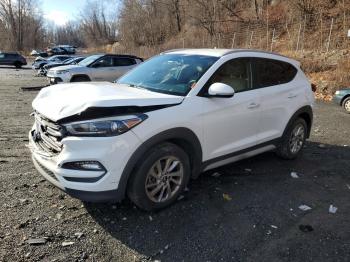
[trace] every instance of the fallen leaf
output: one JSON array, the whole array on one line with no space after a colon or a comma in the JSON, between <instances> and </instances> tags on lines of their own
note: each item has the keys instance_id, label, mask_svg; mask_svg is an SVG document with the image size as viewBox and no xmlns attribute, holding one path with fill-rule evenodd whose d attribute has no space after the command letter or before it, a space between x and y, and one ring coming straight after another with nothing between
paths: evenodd
<instances>
[{"instance_id":1,"label":"fallen leaf","mask_svg":"<svg viewBox=\"0 0 350 262\"><path fill-rule=\"evenodd\" d=\"M223 197L225 201L231 201L232 200L231 196L225 193L223 193Z\"/></svg>"}]
</instances>

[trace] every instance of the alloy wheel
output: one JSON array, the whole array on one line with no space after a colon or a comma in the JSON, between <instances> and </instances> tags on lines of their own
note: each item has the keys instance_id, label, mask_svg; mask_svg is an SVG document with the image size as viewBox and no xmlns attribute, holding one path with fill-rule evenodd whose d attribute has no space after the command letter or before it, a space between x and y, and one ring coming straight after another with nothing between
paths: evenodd
<instances>
[{"instance_id":1,"label":"alloy wheel","mask_svg":"<svg viewBox=\"0 0 350 262\"><path fill-rule=\"evenodd\" d=\"M349 100L345 102L344 107L347 112L350 112L350 100Z\"/></svg>"},{"instance_id":2,"label":"alloy wheel","mask_svg":"<svg viewBox=\"0 0 350 262\"><path fill-rule=\"evenodd\" d=\"M305 129L303 125L301 124L299 124L295 126L291 134L290 140L289 143L291 153L295 154L299 152L303 146L305 139Z\"/></svg>"},{"instance_id":3,"label":"alloy wheel","mask_svg":"<svg viewBox=\"0 0 350 262\"><path fill-rule=\"evenodd\" d=\"M178 191L182 183L184 176L184 168L182 163L177 157L173 156L168 156L160 159L155 162L152 166L148 172L145 183L145 187L146 193L149 199L154 202L159 203L165 202L173 197Z\"/></svg>"}]
</instances>

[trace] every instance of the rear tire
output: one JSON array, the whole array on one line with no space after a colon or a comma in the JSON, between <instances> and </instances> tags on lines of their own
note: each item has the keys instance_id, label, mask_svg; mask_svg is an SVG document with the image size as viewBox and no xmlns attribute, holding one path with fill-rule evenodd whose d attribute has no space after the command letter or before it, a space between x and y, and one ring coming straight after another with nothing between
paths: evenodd
<instances>
[{"instance_id":1,"label":"rear tire","mask_svg":"<svg viewBox=\"0 0 350 262\"><path fill-rule=\"evenodd\" d=\"M22 66L23 65L19 62L15 62L14 65L17 69L20 69Z\"/></svg>"},{"instance_id":2,"label":"rear tire","mask_svg":"<svg viewBox=\"0 0 350 262\"><path fill-rule=\"evenodd\" d=\"M72 78L71 81L72 82L88 82L90 81L89 77L85 76L76 76Z\"/></svg>"},{"instance_id":3,"label":"rear tire","mask_svg":"<svg viewBox=\"0 0 350 262\"><path fill-rule=\"evenodd\" d=\"M285 159L289 160L294 159L298 156L302 149L305 143L306 137L308 132L308 128L306 123L304 119L300 118L298 118L288 127L287 128L283 135L282 140L279 146L276 151L276 154L283 159Z\"/></svg>"},{"instance_id":4,"label":"rear tire","mask_svg":"<svg viewBox=\"0 0 350 262\"><path fill-rule=\"evenodd\" d=\"M168 206L177 200L177 199L188 183L191 171L189 158L185 151L176 145L171 143L163 143L151 149L144 155L136 166L137 168L130 179L128 184L127 193L130 200L142 209L148 211L161 209Z\"/></svg>"},{"instance_id":5,"label":"rear tire","mask_svg":"<svg viewBox=\"0 0 350 262\"><path fill-rule=\"evenodd\" d=\"M350 97L346 98L343 102L343 104L342 104L345 111L346 112L350 114Z\"/></svg>"}]
</instances>

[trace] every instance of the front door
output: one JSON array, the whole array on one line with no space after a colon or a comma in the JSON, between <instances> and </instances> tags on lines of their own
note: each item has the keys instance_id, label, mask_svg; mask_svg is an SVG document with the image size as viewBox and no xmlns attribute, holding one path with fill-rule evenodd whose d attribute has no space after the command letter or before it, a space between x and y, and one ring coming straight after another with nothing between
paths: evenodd
<instances>
[{"instance_id":1,"label":"front door","mask_svg":"<svg viewBox=\"0 0 350 262\"><path fill-rule=\"evenodd\" d=\"M208 160L225 156L256 145L258 128L260 120L260 101L259 90L252 89L251 80L251 72L250 59L242 58L236 58L224 63L212 76L204 88L208 89L211 84L218 82L227 84L235 90L235 95L230 98L202 97L202 118L204 137L204 160Z\"/></svg>"},{"instance_id":2,"label":"front door","mask_svg":"<svg viewBox=\"0 0 350 262\"><path fill-rule=\"evenodd\" d=\"M90 80L95 81L112 81L113 77L115 73L114 72L115 70L113 66L113 57L109 56L105 56L96 61L92 66L91 75L92 79Z\"/></svg>"}]
</instances>

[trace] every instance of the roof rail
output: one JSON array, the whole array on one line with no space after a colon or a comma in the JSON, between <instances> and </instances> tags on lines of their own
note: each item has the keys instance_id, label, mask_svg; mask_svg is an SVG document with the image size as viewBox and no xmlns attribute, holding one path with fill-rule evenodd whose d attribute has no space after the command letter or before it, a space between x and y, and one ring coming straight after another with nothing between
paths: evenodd
<instances>
[{"instance_id":1,"label":"roof rail","mask_svg":"<svg viewBox=\"0 0 350 262\"><path fill-rule=\"evenodd\" d=\"M291 59L291 58L284 55L283 55L276 53L263 50L253 49L231 49L231 51L229 51L223 55L233 54L231 53L246 52L258 53L267 54L275 55L286 58Z\"/></svg>"}]
</instances>

